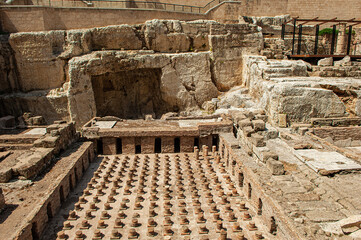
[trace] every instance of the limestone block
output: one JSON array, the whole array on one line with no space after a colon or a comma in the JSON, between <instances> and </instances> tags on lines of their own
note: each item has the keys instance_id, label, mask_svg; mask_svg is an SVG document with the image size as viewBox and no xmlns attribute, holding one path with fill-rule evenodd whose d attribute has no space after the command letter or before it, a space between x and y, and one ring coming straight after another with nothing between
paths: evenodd
<instances>
[{"instance_id":1,"label":"limestone block","mask_svg":"<svg viewBox=\"0 0 361 240\"><path fill-rule=\"evenodd\" d=\"M345 56L342 60L338 61L336 61L334 62L334 66L339 66L337 67L342 66L351 66L352 62L351 64L351 60L350 56Z\"/></svg>"},{"instance_id":2,"label":"limestone block","mask_svg":"<svg viewBox=\"0 0 361 240\"><path fill-rule=\"evenodd\" d=\"M44 169L51 160L53 156L53 152L52 149L38 148L35 151L29 150L25 152L17 158L17 165L13 167L13 170L15 174L22 176L28 179L35 177L38 174Z\"/></svg>"},{"instance_id":3,"label":"limestone block","mask_svg":"<svg viewBox=\"0 0 361 240\"><path fill-rule=\"evenodd\" d=\"M283 175L284 173L284 167L282 163L278 161L271 159L269 159L266 163L267 166L270 171L271 171L272 175Z\"/></svg>"},{"instance_id":4,"label":"limestone block","mask_svg":"<svg viewBox=\"0 0 361 240\"><path fill-rule=\"evenodd\" d=\"M64 51L58 56L63 59L68 59L72 57L81 55L90 52L92 49L92 32L94 32L93 28L92 30L70 30L66 31L66 41L64 49Z\"/></svg>"},{"instance_id":5,"label":"limestone block","mask_svg":"<svg viewBox=\"0 0 361 240\"><path fill-rule=\"evenodd\" d=\"M277 129L271 126L267 126L265 137L266 140L271 139L273 139L278 138L279 133Z\"/></svg>"},{"instance_id":6,"label":"limestone block","mask_svg":"<svg viewBox=\"0 0 361 240\"><path fill-rule=\"evenodd\" d=\"M246 127L251 127L252 125L252 123L250 119L248 118L246 119L245 119L238 121L238 124L241 129L245 128Z\"/></svg>"},{"instance_id":7,"label":"limestone block","mask_svg":"<svg viewBox=\"0 0 361 240\"><path fill-rule=\"evenodd\" d=\"M275 86L275 87L271 94L272 95L271 110L271 115L273 115L272 111L276 110L281 113L287 114L287 121L295 121L302 122L308 120L316 115L321 118L340 117L345 116L345 106L336 94L331 90L316 88L304 87L300 87L292 83L283 83ZM282 122L282 126L285 126L285 122Z\"/></svg>"},{"instance_id":8,"label":"limestone block","mask_svg":"<svg viewBox=\"0 0 361 240\"><path fill-rule=\"evenodd\" d=\"M261 135L257 133L255 133L251 134L251 135L250 139L249 139L252 144L257 147L262 147L266 146L266 142L264 141L264 137Z\"/></svg>"},{"instance_id":9,"label":"limestone block","mask_svg":"<svg viewBox=\"0 0 361 240\"><path fill-rule=\"evenodd\" d=\"M39 139L34 142L34 146L36 147L51 148L55 148L59 142L59 136L54 137L50 136L46 136L46 137Z\"/></svg>"},{"instance_id":10,"label":"limestone block","mask_svg":"<svg viewBox=\"0 0 361 240\"><path fill-rule=\"evenodd\" d=\"M9 40L10 44L14 51L19 73L19 77L20 89L25 92L33 90L45 90L60 87L64 83L65 77L64 67L65 63L64 61L58 58L64 50L65 40L65 31L50 31L46 32L36 32L11 34Z\"/></svg>"},{"instance_id":11,"label":"limestone block","mask_svg":"<svg viewBox=\"0 0 361 240\"><path fill-rule=\"evenodd\" d=\"M258 120L263 120L261 121L266 122L268 120L268 116L267 115L257 114L256 116L255 114L255 119Z\"/></svg>"},{"instance_id":12,"label":"limestone block","mask_svg":"<svg viewBox=\"0 0 361 240\"><path fill-rule=\"evenodd\" d=\"M247 89L238 86L231 89L222 95L222 97L218 105L221 108L230 108L231 106L237 108L245 108L252 107L254 103L253 104L251 97L247 94Z\"/></svg>"},{"instance_id":13,"label":"limestone block","mask_svg":"<svg viewBox=\"0 0 361 240\"><path fill-rule=\"evenodd\" d=\"M243 113L239 112L236 112L232 114L233 119L234 123L238 123L238 122L247 118Z\"/></svg>"},{"instance_id":14,"label":"limestone block","mask_svg":"<svg viewBox=\"0 0 361 240\"><path fill-rule=\"evenodd\" d=\"M6 168L4 169L0 169L0 183L5 183L9 181L10 181L10 180L12 177L12 169L10 168Z\"/></svg>"},{"instance_id":15,"label":"limestone block","mask_svg":"<svg viewBox=\"0 0 361 240\"><path fill-rule=\"evenodd\" d=\"M206 34L197 34L193 39L193 46L194 50L198 50L202 51L209 50L209 44L208 35Z\"/></svg>"},{"instance_id":16,"label":"limestone block","mask_svg":"<svg viewBox=\"0 0 361 240\"><path fill-rule=\"evenodd\" d=\"M332 66L333 64L333 58L331 57L327 58L325 58L318 61L317 65L320 66Z\"/></svg>"},{"instance_id":17,"label":"limestone block","mask_svg":"<svg viewBox=\"0 0 361 240\"><path fill-rule=\"evenodd\" d=\"M262 120L252 120L252 124L254 129L256 132L259 131L264 131L265 129L265 122Z\"/></svg>"},{"instance_id":18,"label":"limestone block","mask_svg":"<svg viewBox=\"0 0 361 240\"><path fill-rule=\"evenodd\" d=\"M242 128L243 135L247 137L250 137L253 132L254 134L254 131L252 127L250 126L246 126Z\"/></svg>"},{"instance_id":19,"label":"limestone block","mask_svg":"<svg viewBox=\"0 0 361 240\"><path fill-rule=\"evenodd\" d=\"M129 50L138 50L142 48L142 41L137 37L135 28L129 25L120 25L118 26L110 26L92 29L91 33L92 47L93 50L122 50L120 49Z\"/></svg>"},{"instance_id":20,"label":"limestone block","mask_svg":"<svg viewBox=\"0 0 361 240\"><path fill-rule=\"evenodd\" d=\"M147 48L159 52L177 52L175 51L185 52L190 50L190 45L191 41L187 34L183 33L180 21L170 21L156 20L146 21L145 26L144 34L146 45L147 43Z\"/></svg>"}]
</instances>

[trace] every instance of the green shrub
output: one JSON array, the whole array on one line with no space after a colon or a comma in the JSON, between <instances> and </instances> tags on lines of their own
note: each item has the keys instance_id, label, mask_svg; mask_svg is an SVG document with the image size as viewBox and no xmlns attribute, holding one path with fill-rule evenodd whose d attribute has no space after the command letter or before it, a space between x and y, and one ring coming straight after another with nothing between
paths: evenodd
<instances>
[{"instance_id":1,"label":"green shrub","mask_svg":"<svg viewBox=\"0 0 361 240\"><path fill-rule=\"evenodd\" d=\"M322 36L327 34L332 35L333 29L331 28L326 28L324 29L323 29L319 31L319 35ZM338 35L339 31L340 30L336 30L336 35ZM347 28L346 30L346 34L348 34L349 30ZM352 34L355 34L355 32L356 31L352 30Z\"/></svg>"}]
</instances>

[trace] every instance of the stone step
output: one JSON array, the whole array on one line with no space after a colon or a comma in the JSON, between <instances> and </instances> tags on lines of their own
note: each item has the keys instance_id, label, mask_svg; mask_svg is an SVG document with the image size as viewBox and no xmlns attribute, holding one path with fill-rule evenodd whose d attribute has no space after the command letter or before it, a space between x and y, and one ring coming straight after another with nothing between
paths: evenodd
<instances>
[{"instance_id":1,"label":"stone step","mask_svg":"<svg viewBox=\"0 0 361 240\"><path fill-rule=\"evenodd\" d=\"M32 148L33 146L33 144L28 144L20 143L22 144L8 143L10 144L6 143L0 143L0 149L9 150L27 150Z\"/></svg>"},{"instance_id":2,"label":"stone step","mask_svg":"<svg viewBox=\"0 0 361 240\"><path fill-rule=\"evenodd\" d=\"M22 135L1 135L0 138L0 144L4 143L5 144L31 144L35 142L39 137L40 136Z\"/></svg>"},{"instance_id":3,"label":"stone step","mask_svg":"<svg viewBox=\"0 0 361 240\"><path fill-rule=\"evenodd\" d=\"M264 71L266 73L292 73L293 71L293 69L288 67L287 68L285 67L286 68L276 67L278 68L274 67L272 68L265 68Z\"/></svg>"},{"instance_id":4,"label":"stone step","mask_svg":"<svg viewBox=\"0 0 361 240\"><path fill-rule=\"evenodd\" d=\"M293 65L289 62L281 61L283 62L277 61L269 61L267 65L268 68L291 68L292 66Z\"/></svg>"}]
</instances>

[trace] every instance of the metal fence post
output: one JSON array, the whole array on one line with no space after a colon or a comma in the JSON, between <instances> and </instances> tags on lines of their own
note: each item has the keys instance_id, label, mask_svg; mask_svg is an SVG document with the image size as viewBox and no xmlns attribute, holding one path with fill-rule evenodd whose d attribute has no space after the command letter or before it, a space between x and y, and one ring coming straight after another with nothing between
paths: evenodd
<instances>
[{"instance_id":1,"label":"metal fence post","mask_svg":"<svg viewBox=\"0 0 361 240\"><path fill-rule=\"evenodd\" d=\"M296 25L296 21L298 20L294 19L293 33L292 48L292 56L294 53L294 47L295 39Z\"/></svg>"},{"instance_id":2,"label":"metal fence post","mask_svg":"<svg viewBox=\"0 0 361 240\"><path fill-rule=\"evenodd\" d=\"M315 41L314 55L315 54L316 55L318 51L318 44L319 30L319 25L316 25Z\"/></svg>"},{"instance_id":3,"label":"metal fence post","mask_svg":"<svg viewBox=\"0 0 361 240\"><path fill-rule=\"evenodd\" d=\"M330 54L333 55L334 53L334 49L336 34L336 25L333 25L332 37L331 44L331 50Z\"/></svg>"},{"instance_id":4,"label":"metal fence post","mask_svg":"<svg viewBox=\"0 0 361 240\"><path fill-rule=\"evenodd\" d=\"M349 26L348 38L347 47L347 55L351 54L350 53L351 42L352 34L352 26Z\"/></svg>"}]
</instances>

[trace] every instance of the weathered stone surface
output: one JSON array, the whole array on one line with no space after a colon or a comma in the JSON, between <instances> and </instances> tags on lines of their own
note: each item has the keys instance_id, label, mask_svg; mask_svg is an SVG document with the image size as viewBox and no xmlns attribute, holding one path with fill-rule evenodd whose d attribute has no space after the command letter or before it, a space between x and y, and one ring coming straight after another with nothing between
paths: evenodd
<instances>
[{"instance_id":1,"label":"weathered stone surface","mask_svg":"<svg viewBox=\"0 0 361 240\"><path fill-rule=\"evenodd\" d=\"M202 108L208 113L213 113L216 109L217 108L216 103L215 103L211 101L207 101L203 103Z\"/></svg>"},{"instance_id":2,"label":"weathered stone surface","mask_svg":"<svg viewBox=\"0 0 361 240\"><path fill-rule=\"evenodd\" d=\"M244 136L251 137L251 134L255 132L254 131L252 127L250 126L246 126L242 128L242 133L243 131Z\"/></svg>"},{"instance_id":3,"label":"weathered stone surface","mask_svg":"<svg viewBox=\"0 0 361 240\"><path fill-rule=\"evenodd\" d=\"M20 156L17 158L17 162L15 166L13 168L14 173L18 175L20 175L28 179L32 178L38 174L45 168L47 164L49 164L53 156L52 151L54 150L50 149L38 148L35 150L30 150L25 152Z\"/></svg>"},{"instance_id":4,"label":"weathered stone surface","mask_svg":"<svg viewBox=\"0 0 361 240\"><path fill-rule=\"evenodd\" d=\"M273 127L269 126L267 126L265 137L266 140L271 139L279 138L278 137L279 133L277 129Z\"/></svg>"},{"instance_id":5,"label":"weathered stone surface","mask_svg":"<svg viewBox=\"0 0 361 240\"><path fill-rule=\"evenodd\" d=\"M255 104L254 103L251 98L248 94L246 94L248 90L239 86L236 86L231 89L223 94L221 97L220 101L218 104L219 108L222 108L227 109L232 107L237 108L247 108L251 107Z\"/></svg>"},{"instance_id":6,"label":"weathered stone surface","mask_svg":"<svg viewBox=\"0 0 361 240\"><path fill-rule=\"evenodd\" d=\"M15 117L13 116L8 116L0 118L0 129L3 128L11 128L15 127Z\"/></svg>"},{"instance_id":7,"label":"weathered stone surface","mask_svg":"<svg viewBox=\"0 0 361 240\"><path fill-rule=\"evenodd\" d=\"M280 114L287 114L287 121L291 122L306 122L316 116L321 118L340 117L344 117L354 111L355 106L344 101L342 96L338 96L339 92L347 92L349 88L360 89L361 87L357 79L330 79L315 77L301 77L307 75L307 69L303 61L299 61L291 63L291 61L271 61L259 56L244 56L243 79L244 85L248 87L251 96L260 101L260 105L269 113L268 118L272 123L278 123ZM356 98L351 93L350 98Z\"/></svg>"},{"instance_id":8,"label":"weathered stone surface","mask_svg":"<svg viewBox=\"0 0 361 240\"><path fill-rule=\"evenodd\" d=\"M47 32L21 33L11 34L9 40L11 46L15 53L19 74L19 81L20 89L25 92L33 90L43 90L60 87L65 81L65 75L64 68L65 62L57 57L64 51L65 35L65 31L50 31Z\"/></svg>"},{"instance_id":9,"label":"weathered stone surface","mask_svg":"<svg viewBox=\"0 0 361 240\"><path fill-rule=\"evenodd\" d=\"M136 34L136 29L129 25L121 25L117 26L111 26L99 28L95 28L91 30L91 46L93 50L111 49L116 50L122 50L120 49L129 50L136 50L142 48L142 42Z\"/></svg>"},{"instance_id":10,"label":"weathered stone surface","mask_svg":"<svg viewBox=\"0 0 361 240\"><path fill-rule=\"evenodd\" d=\"M264 140L264 137L261 135L257 133L252 133L250 139L249 139L252 144L257 147L262 147L266 146L266 144Z\"/></svg>"},{"instance_id":11,"label":"weathered stone surface","mask_svg":"<svg viewBox=\"0 0 361 240\"><path fill-rule=\"evenodd\" d=\"M1 169L0 172L0 183L5 183L9 181L10 181L10 180L12 177L12 170L11 168L7 168L5 169Z\"/></svg>"},{"instance_id":12,"label":"weathered stone surface","mask_svg":"<svg viewBox=\"0 0 361 240\"><path fill-rule=\"evenodd\" d=\"M338 61L336 61L334 62L334 66L350 66L351 64L351 60L350 56L345 56L342 60Z\"/></svg>"},{"instance_id":13,"label":"weathered stone surface","mask_svg":"<svg viewBox=\"0 0 361 240\"><path fill-rule=\"evenodd\" d=\"M323 117L339 117L344 115L346 110L344 105L334 92L330 90L304 87L299 87L295 84L290 83L286 83L275 86L272 99L273 99L272 104L276 105L279 112L287 114L290 120L299 120L304 121L316 115Z\"/></svg>"},{"instance_id":14,"label":"weathered stone surface","mask_svg":"<svg viewBox=\"0 0 361 240\"><path fill-rule=\"evenodd\" d=\"M361 230L360 231L361 225L361 215L354 215L347 218L331 223L325 223L321 224L322 229L326 232L327 232L340 236L345 234L356 233L353 235L351 234L350 236L357 236Z\"/></svg>"},{"instance_id":15,"label":"weathered stone surface","mask_svg":"<svg viewBox=\"0 0 361 240\"><path fill-rule=\"evenodd\" d=\"M156 20L146 21L145 26L144 34L147 48L155 51L166 52L173 52L177 51L184 52L190 50L190 38L182 30L182 26L180 21L172 20L174 21Z\"/></svg>"},{"instance_id":16,"label":"weathered stone surface","mask_svg":"<svg viewBox=\"0 0 361 240\"><path fill-rule=\"evenodd\" d=\"M204 34L199 34L195 36L193 40L193 46L194 50L199 50L203 51L205 50L209 50L209 44L208 35Z\"/></svg>"},{"instance_id":17,"label":"weathered stone surface","mask_svg":"<svg viewBox=\"0 0 361 240\"><path fill-rule=\"evenodd\" d=\"M322 209L315 209L317 210L307 211L306 213L306 217L308 217L311 221L315 222L319 222L336 221L341 219L345 216L343 214L338 211L333 211Z\"/></svg>"},{"instance_id":18,"label":"weathered stone surface","mask_svg":"<svg viewBox=\"0 0 361 240\"><path fill-rule=\"evenodd\" d=\"M358 230L354 232L349 235L351 238L357 240L361 239L361 230Z\"/></svg>"},{"instance_id":19,"label":"weathered stone surface","mask_svg":"<svg viewBox=\"0 0 361 240\"><path fill-rule=\"evenodd\" d=\"M0 37L0 92L1 94L5 93L9 93L18 89L18 77L16 73L16 64L11 47L8 41L9 35L1 34Z\"/></svg>"},{"instance_id":20,"label":"weathered stone surface","mask_svg":"<svg viewBox=\"0 0 361 240\"><path fill-rule=\"evenodd\" d=\"M160 73L161 77L160 86L160 93L154 92L154 96L159 96L170 105L167 111L184 111L197 110L210 96L214 97L218 94L217 90L226 90L240 83L242 55L249 53L258 53L262 46L262 39L261 28L248 24L222 24L207 20L188 22L184 22L176 20L154 20L138 25L121 25L79 30L22 33L12 34L9 39L10 45L14 53L19 74L16 81L12 83L12 88L18 88L22 93L15 96L11 95L1 96L4 101L0 101L0 111L2 115L13 113L17 116L22 115L22 111L28 111L44 117L47 122L61 119L65 120L81 118L83 123L96 114L96 110L92 105L79 116L79 112L74 104L73 95L78 95L77 104L84 106L94 102L88 95L94 95L91 85L93 80L88 76L98 76L99 81L105 77L101 74L108 74L111 84L115 83L117 73L139 69L135 73L127 72L124 78L129 79L139 75L144 78L151 71L152 82ZM133 52L122 53L125 56L112 58L120 61L117 66L111 67L111 60L113 53L106 53L99 55L87 54L96 50L137 50ZM191 52L195 50L211 50L205 55L195 55L165 56L157 55L156 52L168 53ZM152 109L151 105L164 105L155 103L146 95L140 103L147 109ZM73 60L82 55L88 64L76 66L79 70L73 70ZM33 101L41 101L46 108L33 108ZM83 81L87 82L82 89L74 90L74 85ZM15 99L15 104L11 105L7 104ZM205 80L199 82L199 75ZM92 72L87 76L83 72ZM180 81L173 81L175 77ZM146 48L153 51L142 50ZM148 70L155 68L159 70ZM7 69L7 74L11 72Z\"/></svg>"},{"instance_id":21,"label":"weathered stone surface","mask_svg":"<svg viewBox=\"0 0 361 240\"><path fill-rule=\"evenodd\" d=\"M136 92L129 97L134 97L139 96L143 98L142 110L136 114L148 114L155 113L161 115L166 112L173 111L187 111L199 109L205 101L209 100L218 95L218 92L211 79L209 56L208 53L167 54L159 55L146 53L139 55L133 53L117 52L98 52L88 55L72 59L69 65L70 80L69 97L70 109L73 119L79 124L84 123L96 115L96 111L99 111L99 107L104 105L99 100L101 95L105 102L107 97L114 99L122 95L121 94L105 95L101 92L95 94L99 99L94 99L93 91L99 91L99 87L94 89L90 87L96 76L108 76L112 73L116 82L117 74L123 74L138 71L137 69L146 69L151 74L155 74L153 80L155 85L150 86L153 90L145 91L146 86L140 80L140 86L136 88L125 85L125 91L144 91L148 93L153 91L160 91L156 98L144 98L146 94L137 95ZM115 88L108 91L122 91L124 90ZM158 99L160 104L154 104L154 99ZM136 104L140 104L139 100L131 100ZM135 106L128 111L133 111L138 108ZM113 100L108 103L115 103L120 101L113 101ZM111 104L108 110L114 109ZM124 100L124 104L130 105Z\"/></svg>"},{"instance_id":22,"label":"weathered stone surface","mask_svg":"<svg viewBox=\"0 0 361 240\"><path fill-rule=\"evenodd\" d=\"M331 57L327 58L325 58L318 61L317 65L320 66L332 66L333 64L333 58Z\"/></svg>"},{"instance_id":23,"label":"weathered stone surface","mask_svg":"<svg viewBox=\"0 0 361 240\"><path fill-rule=\"evenodd\" d=\"M238 122L239 127L242 129L249 126L250 126L251 128L252 124L251 120L247 118L248 119L243 119L239 121Z\"/></svg>"},{"instance_id":24,"label":"weathered stone surface","mask_svg":"<svg viewBox=\"0 0 361 240\"><path fill-rule=\"evenodd\" d=\"M226 91L237 85L240 85L242 81L242 59L239 57L246 54L258 54L262 48L263 40L261 32L261 29L255 26L251 26L246 24L228 24L225 28L218 24L212 24L211 27L209 39L210 43L210 48L212 52L211 58L214 59L213 66L213 73L216 86L221 91Z\"/></svg>"},{"instance_id":25,"label":"weathered stone surface","mask_svg":"<svg viewBox=\"0 0 361 240\"><path fill-rule=\"evenodd\" d=\"M261 131L265 130L265 122L262 120L252 120L252 124L255 131L258 132L256 131Z\"/></svg>"},{"instance_id":26,"label":"weathered stone surface","mask_svg":"<svg viewBox=\"0 0 361 240\"><path fill-rule=\"evenodd\" d=\"M283 175L284 173L284 168L283 164L279 161L273 160L274 159L269 159L266 163L268 169L271 171L272 175Z\"/></svg>"}]
</instances>

